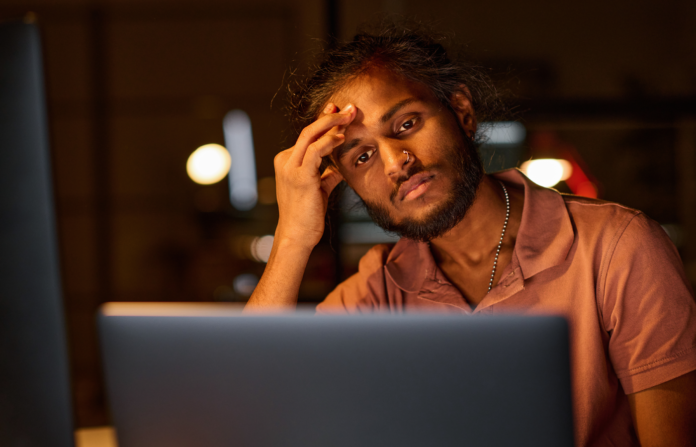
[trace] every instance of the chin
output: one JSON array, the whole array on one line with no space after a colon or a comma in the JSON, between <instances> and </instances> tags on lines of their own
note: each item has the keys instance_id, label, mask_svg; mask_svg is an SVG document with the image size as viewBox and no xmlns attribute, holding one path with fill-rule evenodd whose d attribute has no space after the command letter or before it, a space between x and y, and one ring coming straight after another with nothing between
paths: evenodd
<instances>
[{"instance_id":1,"label":"chin","mask_svg":"<svg viewBox=\"0 0 696 447\"><path fill-rule=\"evenodd\" d=\"M393 215L392 221L398 224L407 220L424 223L434 218L448 201L447 199L436 201L422 197L411 203L408 209L404 209L398 216Z\"/></svg>"},{"instance_id":2,"label":"chin","mask_svg":"<svg viewBox=\"0 0 696 447\"><path fill-rule=\"evenodd\" d=\"M388 212L388 220L391 225L399 226L405 222L409 222L411 225L416 224L425 224L434 219L442 212L443 208L447 208L452 200L451 196L441 197L434 197L427 195L418 198L396 209L391 207ZM378 212L384 217L385 208L381 208Z\"/></svg>"}]
</instances>

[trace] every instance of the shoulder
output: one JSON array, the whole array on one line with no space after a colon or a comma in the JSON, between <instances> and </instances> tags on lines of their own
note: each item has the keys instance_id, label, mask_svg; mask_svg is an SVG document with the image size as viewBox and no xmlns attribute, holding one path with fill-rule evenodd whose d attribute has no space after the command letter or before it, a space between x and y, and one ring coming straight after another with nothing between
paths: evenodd
<instances>
[{"instance_id":1,"label":"shoulder","mask_svg":"<svg viewBox=\"0 0 696 447\"><path fill-rule=\"evenodd\" d=\"M359 271L337 286L317 308L317 313L337 313L346 312L351 313L368 312L379 306L380 302L386 300L385 275L384 268L395 244L380 244L371 248L359 261Z\"/></svg>"},{"instance_id":2,"label":"shoulder","mask_svg":"<svg viewBox=\"0 0 696 447\"><path fill-rule=\"evenodd\" d=\"M569 195L562 195L577 233L607 233L611 236L612 248L617 245L634 247L653 248L662 247L671 252L676 250L667 233L659 223L649 217L641 211L617 203Z\"/></svg>"},{"instance_id":3,"label":"shoulder","mask_svg":"<svg viewBox=\"0 0 696 447\"><path fill-rule=\"evenodd\" d=\"M661 225L640 211L617 203L569 195L563 195L573 226L579 248L583 247L594 252L601 252L602 260L602 275L612 266L616 267L630 260L630 264L636 267L639 260L652 264L655 259L659 258L661 263L668 261L670 265L681 267L681 260L675 246Z\"/></svg>"},{"instance_id":4,"label":"shoulder","mask_svg":"<svg viewBox=\"0 0 696 447\"><path fill-rule=\"evenodd\" d=\"M562 194L563 199L570 215L575 222L590 223L595 226L599 223L605 224L612 222L618 223L622 222L626 223L639 215L645 216L641 211L613 202L571 195Z\"/></svg>"},{"instance_id":5,"label":"shoulder","mask_svg":"<svg viewBox=\"0 0 696 447\"><path fill-rule=\"evenodd\" d=\"M612 242L608 247L608 261L606 268L624 269L630 265L635 270L641 268L645 271L649 271L653 274L661 272L665 269L676 269L683 271L682 261L676 248L667 233L661 225L641 212L637 212L632 215L626 215L615 224L616 230Z\"/></svg>"},{"instance_id":6,"label":"shoulder","mask_svg":"<svg viewBox=\"0 0 696 447\"><path fill-rule=\"evenodd\" d=\"M578 244L594 251L599 250L605 253L614 249L620 241L624 241L633 237L640 237L648 234L662 243L670 241L667 235L660 225L638 210L616 203L612 202L569 195L562 195L571 220Z\"/></svg>"},{"instance_id":7,"label":"shoulder","mask_svg":"<svg viewBox=\"0 0 696 447\"><path fill-rule=\"evenodd\" d=\"M359 274L371 274L378 270L380 270L385 266L390 255L396 244L390 243L392 244L378 244L369 249L367 253L363 256L359 262Z\"/></svg>"},{"instance_id":8,"label":"shoulder","mask_svg":"<svg viewBox=\"0 0 696 447\"><path fill-rule=\"evenodd\" d=\"M615 204L606 204L604 213L608 216L600 216L594 226L599 229L593 230L600 235L602 230L607 233L607 237L594 239L601 242L601 265L597 281L597 297L601 312L605 317L605 326L610 328L614 325L608 318L626 313L624 307L633 307L640 301L643 308L661 308L653 314L668 315L673 306L681 306L693 310L693 291L684 270L682 261L677 249L661 225L641 212ZM647 300L652 304L646 305Z\"/></svg>"}]
</instances>

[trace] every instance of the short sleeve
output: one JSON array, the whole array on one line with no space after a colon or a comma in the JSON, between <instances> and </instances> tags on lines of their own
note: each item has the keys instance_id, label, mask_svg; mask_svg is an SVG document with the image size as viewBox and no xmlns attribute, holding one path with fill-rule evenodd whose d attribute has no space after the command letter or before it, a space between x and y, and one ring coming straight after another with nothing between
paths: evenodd
<instances>
[{"instance_id":1,"label":"short sleeve","mask_svg":"<svg viewBox=\"0 0 696 447\"><path fill-rule=\"evenodd\" d=\"M385 282L384 265L394 244L381 244L373 247L361 258L358 272L337 286L316 309L318 314L341 313L369 313L380 307L380 303L387 302L387 294Z\"/></svg>"},{"instance_id":2,"label":"short sleeve","mask_svg":"<svg viewBox=\"0 0 696 447\"><path fill-rule=\"evenodd\" d=\"M609 334L609 357L626 394L634 393L660 384L696 369L696 303L678 252L660 225L648 218L643 213L638 213L627 220L626 224L617 232L613 244L605 255L599 281L604 292L597 295L604 325Z\"/></svg>"}]
</instances>

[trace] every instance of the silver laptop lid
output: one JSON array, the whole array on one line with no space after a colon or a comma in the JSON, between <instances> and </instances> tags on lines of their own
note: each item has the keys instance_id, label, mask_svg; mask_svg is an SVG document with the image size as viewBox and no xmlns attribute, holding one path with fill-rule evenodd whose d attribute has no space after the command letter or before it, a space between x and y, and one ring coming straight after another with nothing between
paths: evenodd
<instances>
[{"instance_id":1,"label":"silver laptop lid","mask_svg":"<svg viewBox=\"0 0 696 447\"><path fill-rule=\"evenodd\" d=\"M221 304L109 304L103 307L99 320L109 396L120 447L159 446L295 446L300 447L353 446L571 446L573 442L567 330L566 321L558 317L408 315L316 316L307 313L241 316L238 307Z\"/></svg>"}]
</instances>

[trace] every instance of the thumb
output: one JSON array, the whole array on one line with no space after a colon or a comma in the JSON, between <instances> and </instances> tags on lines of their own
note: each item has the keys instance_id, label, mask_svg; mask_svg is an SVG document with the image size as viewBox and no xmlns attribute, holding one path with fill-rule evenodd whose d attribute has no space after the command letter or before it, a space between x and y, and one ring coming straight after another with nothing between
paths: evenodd
<instances>
[{"instance_id":1,"label":"thumb","mask_svg":"<svg viewBox=\"0 0 696 447\"><path fill-rule=\"evenodd\" d=\"M328 197L333 190L343 179L342 175L337 171L335 167L329 166L324 172L321 177L321 187Z\"/></svg>"}]
</instances>

